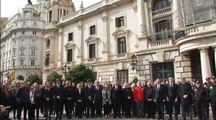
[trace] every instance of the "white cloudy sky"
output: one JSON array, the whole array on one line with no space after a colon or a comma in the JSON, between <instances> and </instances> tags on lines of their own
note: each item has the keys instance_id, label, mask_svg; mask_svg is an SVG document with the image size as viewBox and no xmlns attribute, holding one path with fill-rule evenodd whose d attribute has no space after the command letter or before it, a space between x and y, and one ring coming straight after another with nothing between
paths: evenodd
<instances>
[{"instance_id":1,"label":"white cloudy sky","mask_svg":"<svg viewBox=\"0 0 216 120\"><path fill-rule=\"evenodd\" d=\"M0 2L1 6L1 14L0 16L3 17L12 17L16 12L17 14L18 9L22 10L20 9L22 8L26 5L28 0L0 0L1 4ZM84 7L86 7L93 4L98 2L102 0L83 0ZM80 6L81 0L71 0L74 2L76 9L77 10L78 10ZM35 4L37 0L31 0L33 4Z\"/></svg>"}]
</instances>

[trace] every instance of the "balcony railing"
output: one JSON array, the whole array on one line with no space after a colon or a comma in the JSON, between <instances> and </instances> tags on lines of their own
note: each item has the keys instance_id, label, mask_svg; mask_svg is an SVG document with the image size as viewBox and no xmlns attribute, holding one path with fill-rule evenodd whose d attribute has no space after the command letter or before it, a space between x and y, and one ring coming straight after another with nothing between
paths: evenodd
<instances>
[{"instance_id":1,"label":"balcony railing","mask_svg":"<svg viewBox=\"0 0 216 120\"><path fill-rule=\"evenodd\" d=\"M173 35L173 31L172 30L168 30L166 31L158 32L151 35L150 38L153 40L159 41L160 40L165 40L172 39Z\"/></svg>"},{"instance_id":2,"label":"balcony railing","mask_svg":"<svg viewBox=\"0 0 216 120\"><path fill-rule=\"evenodd\" d=\"M168 7L163 9L157 10L152 12L152 16L157 16L155 15L163 14L167 12L170 12L171 11L171 7Z\"/></svg>"}]
</instances>

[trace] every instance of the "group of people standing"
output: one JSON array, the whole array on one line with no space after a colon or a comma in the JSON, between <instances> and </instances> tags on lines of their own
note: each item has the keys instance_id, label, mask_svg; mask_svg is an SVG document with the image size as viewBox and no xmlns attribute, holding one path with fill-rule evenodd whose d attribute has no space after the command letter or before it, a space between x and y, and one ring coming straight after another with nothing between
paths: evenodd
<instances>
[{"instance_id":1,"label":"group of people standing","mask_svg":"<svg viewBox=\"0 0 216 120\"><path fill-rule=\"evenodd\" d=\"M39 85L36 83L30 86L28 83L12 85L7 85L1 86L0 95L1 100L0 105L10 106L8 111L13 111L14 119L21 120L21 113L23 112L24 119L27 120L27 115L29 120L39 119L39 113L42 113L45 119L51 119L51 115L55 114L56 119L62 119L64 109L66 112L66 118L71 119L73 115L81 119L84 115L88 118L101 117L109 118L113 111L113 118L120 118L123 116L127 118L135 117L144 118L155 118L156 112L158 115L157 119L164 119L164 114L167 113L169 117L169 120L172 120L174 115L175 120L178 120L179 114L182 113L183 120L186 120L187 115L192 120L193 116L192 114L197 114L199 120L205 120L209 118L209 106L211 103L213 118L213 120L216 120L216 80L214 77L205 79L207 82L202 85L201 83L197 81L193 84L188 82L183 78L176 84L171 76L165 83L158 79L153 83L149 82L126 83L122 86L116 81L113 85L108 82L100 83L97 81L93 82L89 81L82 83L75 84L70 81L52 83L47 81L44 85Z\"/></svg>"}]
</instances>

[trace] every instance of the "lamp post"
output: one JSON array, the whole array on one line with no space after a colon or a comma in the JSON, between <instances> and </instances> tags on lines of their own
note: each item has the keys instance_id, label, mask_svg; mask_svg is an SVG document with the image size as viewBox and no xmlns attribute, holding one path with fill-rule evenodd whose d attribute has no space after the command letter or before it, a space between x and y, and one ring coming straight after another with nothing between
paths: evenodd
<instances>
[{"instance_id":1,"label":"lamp post","mask_svg":"<svg viewBox=\"0 0 216 120\"><path fill-rule=\"evenodd\" d=\"M131 68L133 71L137 69L138 56L134 54L130 57L132 58L131 64Z\"/></svg>"},{"instance_id":2,"label":"lamp post","mask_svg":"<svg viewBox=\"0 0 216 120\"><path fill-rule=\"evenodd\" d=\"M62 67L62 71L64 74L64 78L66 81L66 76L70 69L70 67L66 65L64 65L63 69Z\"/></svg>"}]
</instances>

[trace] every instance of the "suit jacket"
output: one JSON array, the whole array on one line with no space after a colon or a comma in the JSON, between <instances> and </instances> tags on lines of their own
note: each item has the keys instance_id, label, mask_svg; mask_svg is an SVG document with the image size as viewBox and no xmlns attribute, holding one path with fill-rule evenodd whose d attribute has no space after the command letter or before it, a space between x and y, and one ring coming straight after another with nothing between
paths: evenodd
<instances>
[{"instance_id":1,"label":"suit jacket","mask_svg":"<svg viewBox=\"0 0 216 120\"><path fill-rule=\"evenodd\" d=\"M180 84L179 87L178 91L180 99L181 99L181 104L184 105L191 105L193 100L192 99L192 94L193 92L191 84L187 83L183 84ZM185 95L189 96L187 98L183 98L184 94Z\"/></svg>"},{"instance_id":2,"label":"suit jacket","mask_svg":"<svg viewBox=\"0 0 216 120\"><path fill-rule=\"evenodd\" d=\"M72 99L70 101L74 102L75 100L75 89L76 91L75 87L65 87L65 99L68 100L70 99L68 98Z\"/></svg>"},{"instance_id":3,"label":"suit jacket","mask_svg":"<svg viewBox=\"0 0 216 120\"><path fill-rule=\"evenodd\" d=\"M168 98L167 94L167 90L166 86L161 84L159 89L158 89L156 84L154 87L154 100L155 98L156 102L160 102L158 103L163 102L164 99L165 101L167 96Z\"/></svg>"},{"instance_id":4,"label":"suit jacket","mask_svg":"<svg viewBox=\"0 0 216 120\"><path fill-rule=\"evenodd\" d=\"M154 93L154 89L151 85L151 87L146 87L145 90L145 98L148 99L153 99L154 95L153 97Z\"/></svg>"},{"instance_id":5,"label":"suit jacket","mask_svg":"<svg viewBox=\"0 0 216 120\"><path fill-rule=\"evenodd\" d=\"M102 87L100 85L97 89L97 87L94 88L95 95L94 93L94 98L96 105L97 103L100 104L102 103Z\"/></svg>"},{"instance_id":6,"label":"suit jacket","mask_svg":"<svg viewBox=\"0 0 216 120\"><path fill-rule=\"evenodd\" d=\"M111 93L112 91L111 95L112 99L112 104L115 105L120 105L122 101L122 97L123 93L122 95L122 89L120 85L119 85L117 89L114 87L113 86Z\"/></svg>"},{"instance_id":7,"label":"suit jacket","mask_svg":"<svg viewBox=\"0 0 216 120\"><path fill-rule=\"evenodd\" d=\"M75 93L76 93L75 97L76 95L76 102L80 102L77 100L81 100L80 104L81 103L84 103L85 101L85 92L82 88L80 93L78 89L77 88Z\"/></svg>"},{"instance_id":8,"label":"suit jacket","mask_svg":"<svg viewBox=\"0 0 216 120\"><path fill-rule=\"evenodd\" d=\"M89 86L91 87L87 86L86 86L84 90L85 90L86 101L94 101L94 97L95 91L94 86ZM90 97L91 99L92 100L89 99Z\"/></svg>"},{"instance_id":9,"label":"suit jacket","mask_svg":"<svg viewBox=\"0 0 216 120\"><path fill-rule=\"evenodd\" d=\"M169 83L167 86L168 94L169 99L171 102L175 102L175 99L178 98L178 85L174 83L173 83L172 87Z\"/></svg>"}]
</instances>

